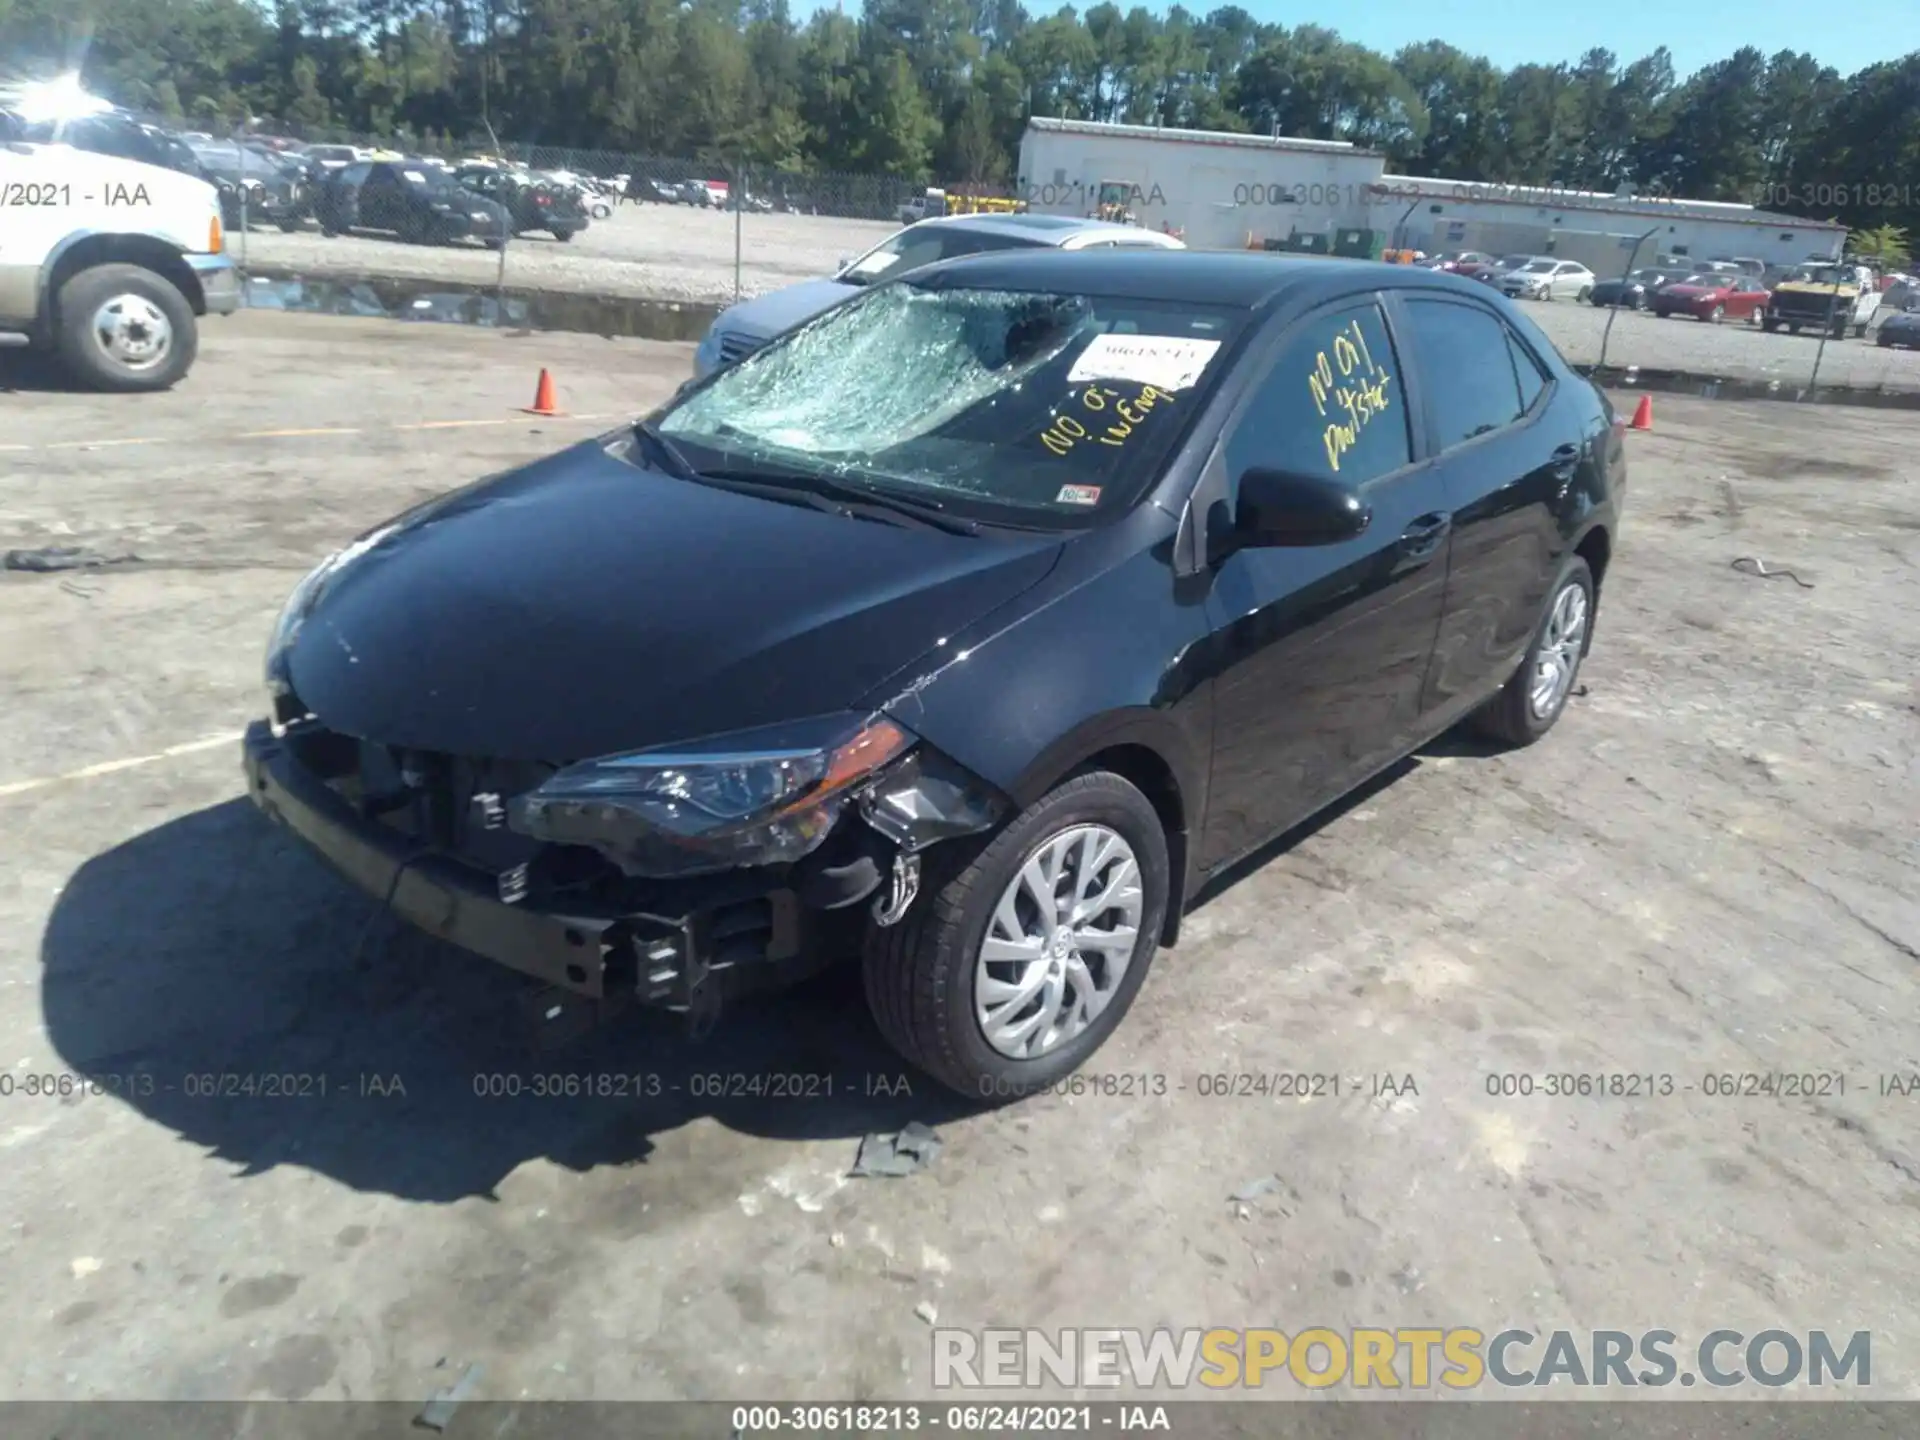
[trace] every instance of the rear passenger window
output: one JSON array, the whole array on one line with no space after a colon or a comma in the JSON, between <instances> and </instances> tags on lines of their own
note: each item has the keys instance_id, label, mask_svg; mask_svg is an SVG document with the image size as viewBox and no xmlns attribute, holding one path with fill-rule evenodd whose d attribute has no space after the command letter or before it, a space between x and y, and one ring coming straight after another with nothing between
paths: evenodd
<instances>
[{"instance_id":1,"label":"rear passenger window","mask_svg":"<svg viewBox=\"0 0 1920 1440\"><path fill-rule=\"evenodd\" d=\"M1412 456L1409 417L1398 363L1378 305L1370 301L1313 316L1294 331L1257 388L1227 444L1226 461L1232 475L1260 466L1360 485L1409 465Z\"/></svg>"},{"instance_id":2,"label":"rear passenger window","mask_svg":"<svg viewBox=\"0 0 1920 1440\"><path fill-rule=\"evenodd\" d=\"M1507 337L1510 352L1519 387L1522 414L1532 411L1532 407L1546 387L1547 379L1534 358L1509 330Z\"/></svg>"},{"instance_id":3,"label":"rear passenger window","mask_svg":"<svg viewBox=\"0 0 1920 1440\"><path fill-rule=\"evenodd\" d=\"M1422 298L1406 298L1405 305L1413 355L1418 364L1427 411L1433 418L1442 451L1513 424L1524 411L1511 342L1505 326L1496 316L1475 306Z\"/></svg>"}]
</instances>

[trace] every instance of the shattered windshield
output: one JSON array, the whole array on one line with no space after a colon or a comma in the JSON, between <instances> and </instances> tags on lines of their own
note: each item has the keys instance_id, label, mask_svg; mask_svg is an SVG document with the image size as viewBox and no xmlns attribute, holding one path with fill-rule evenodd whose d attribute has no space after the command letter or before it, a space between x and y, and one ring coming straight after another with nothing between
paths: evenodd
<instances>
[{"instance_id":1,"label":"shattered windshield","mask_svg":"<svg viewBox=\"0 0 1920 1440\"><path fill-rule=\"evenodd\" d=\"M665 412L657 425L700 471L791 473L858 482L901 497L1016 524L1069 525L1127 504L1164 461L1215 378L1240 316L1229 309L1061 294L919 287L901 282L860 295L754 354Z\"/></svg>"}]
</instances>

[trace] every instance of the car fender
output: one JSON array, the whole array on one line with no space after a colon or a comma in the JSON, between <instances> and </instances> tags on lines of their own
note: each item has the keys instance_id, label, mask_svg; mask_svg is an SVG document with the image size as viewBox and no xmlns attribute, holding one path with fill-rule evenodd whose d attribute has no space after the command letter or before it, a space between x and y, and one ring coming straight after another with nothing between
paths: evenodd
<instances>
[{"instance_id":1,"label":"car fender","mask_svg":"<svg viewBox=\"0 0 1920 1440\"><path fill-rule=\"evenodd\" d=\"M1149 503L1108 528L1070 540L1052 573L1018 599L937 647L921 665L903 672L866 700L1025 809L1093 756L1122 747L1132 752L1118 767L1149 791L1166 824L1176 884L1185 893L1191 847L1185 842L1205 810L1212 744L1209 623L1200 594L1185 594L1168 561L1176 519Z\"/></svg>"}]
</instances>

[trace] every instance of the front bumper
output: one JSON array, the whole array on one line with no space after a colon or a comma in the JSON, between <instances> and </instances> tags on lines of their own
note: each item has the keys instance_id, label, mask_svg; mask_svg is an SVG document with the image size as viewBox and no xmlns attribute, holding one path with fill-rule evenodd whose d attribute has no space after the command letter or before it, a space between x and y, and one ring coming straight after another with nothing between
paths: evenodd
<instances>
[{"instance_id":1,"label":"front bumper","mask_svg":"<svg viewBox=\"0 0 1920 1440\"><path fill-rule=\"evenodd\" d=\"M425 852L406 835L360 815L348 801L299 763L288 740L263 721L249 725L242 744L250 798L268 818L297 834L349 880L418 929L521 973L595 1000L621 996L689 1013L700 1008L710 975L733 968L743 958L727 906L702 905L696 887L685 887L687 902L630 910L584 904L564 909L503 901L500 876L443 853ZM773 890L760 895L771 922L750 960L774 963L799 959L810 938L802 909L792 891Z\"/></svg>"},{"instance_id":2,"label":"front bumper","mask_svg":"<svg viewBox=\"0 0 1920 1440\"><path fill-rule=\"evenodd\" d=\"M239 308L241 296L238 272L231 259L223 254L188 254L185 259L200 281L207 314L230 315Z\"/></svg>"}]
</instances>

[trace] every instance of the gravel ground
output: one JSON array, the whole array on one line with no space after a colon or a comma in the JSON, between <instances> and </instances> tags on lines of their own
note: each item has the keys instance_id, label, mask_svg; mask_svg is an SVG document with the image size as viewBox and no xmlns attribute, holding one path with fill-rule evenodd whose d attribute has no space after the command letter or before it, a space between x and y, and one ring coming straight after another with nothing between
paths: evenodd
<instances>
[{"instance_id":1,"label":"gravel ground","mask_svg":"<svg viewBox=\"0 0 1920 1440\"><path fill-rule=\"evenodd\" d=\"M931 1398L929 1314L944 1326L1423 1326L1674 1329L1688 1345L1714 1328L1873 1331L1873 1398L1920 1399L1920 1103L1879 1083L1920 1067L1919 632L1907 623L1920 556L1920 415L1660 397L1654 431L1630 437L1632 485L1582 690L1544 744L1501 756L1449 737L1261 857L1199 908L1095 1068L1132 1086L977 1110L932 1091L882 1049L844 976L730 1015L704 1048L645 1014L570 1039L511 974L369 920L376 909L253 811L242 795L236 734L261 708L260 647L294 578L332 547L423 496L532 458L667 394L687 371L690 346L251 313L209 326L199 367L174 393L121 398L0 389L0 547L80 543L150 563L78 576L0 574L0 1077L0 1394L12 1398L421 1399L483 1363L476 1398ZM947 1141L932 1170L901 1181L847 1180L859 1136L918 1118ZM1502 1096L1502 1076L1670 1075L1675 1089L1636 1100ZM531 1098L535 1076L648 1073L671 1086L657 1098ZM1713 1095L1708 1075L1838 1072L1846 1090L1812 1099ZM831 1100L713 1096L700 1076L835 1075ZM328 1099L199 1094L193 1076L321 1077ZM1613 1410L1552 1405L1527 1440L1634 1434ZM27 1095L22 1077L80 1070L128 1078L117 1093L63 1101ZM1761 1437L1753 1406L1689 1407L1669 1435ZM1304 1073L1348 1077L1339 1096L1271 1099L1229 1077ZM564 420L520 415L540 366L556 376ZM1731 568L1744 555L1793 568L1808 587ZM476 1093L496 1075L530 1087L517 1101ZM453 1435L507 1433L477 1413Z\"/></svg>"},{"instance_id":2,"label":"gravel ground","mask_svg":"<svg viewBox=\"0 0 1920 1440\"><path fill-rule=\"evenodd\" d=\"M504 277L512 286L681 301L730 302L734 297L735 216L723 212L649 205L621 207L564 246L541 234L521 237L510 246ZM1870 338L1827 343L1810 336L1770 335L1743 324L1711 326L1684 317L1661 321L1645 313L1620 312L1606 347L1607 363L1782 385L1789 390L1809 383L1819 354L1819 378L1826 384L1920 392L1920 352L1879 349ZM292 235L267 230L233 238L234 253L324 279L372 275L490 284L501 274L498 256L472 245L426 248L358 237L328 239L311 230ZM789 215L741 216L739 293L748 296L833 272L841 258L862 252L898 230L891 224ZM1586 304L1530 303L1528 309L1574 364L1599 363L1608 312Z\"/></svg>"},{"instance_id":3,"label":"gravel ground","mask_svg":"<svg viewBox=\"0 0 1920 1440\"><path fill-rule=\"evenodd\" d=\"M621 205L607 220L595 221L565 245L540 232L519 237L509 246L505 275L509 285L680 301L725 302L735 298L735 216L726 212L662 205ZM296 268L312 277L337 278L374 275L490 284L500 273L499 255L469 243L429 248L358 236L329 239L310 229L290 235L271 230L235 234L229 247L243 265L249 259ZM863 252L898 230L893 224L783 214L739 216L740 294L749 295L833 272L843 258Z\"/></svg>"}]
</instances>

